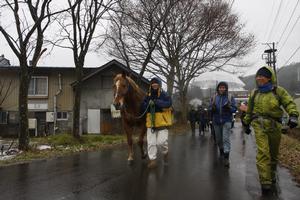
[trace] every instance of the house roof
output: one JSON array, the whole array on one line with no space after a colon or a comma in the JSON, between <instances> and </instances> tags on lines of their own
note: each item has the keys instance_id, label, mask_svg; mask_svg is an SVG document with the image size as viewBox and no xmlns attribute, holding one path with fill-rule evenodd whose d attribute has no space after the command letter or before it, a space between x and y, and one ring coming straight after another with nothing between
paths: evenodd
<instances>
[{"instance_id":1,"label":"house roof","mask_svg":"<svg viewBox=\"0 0 300 200\"><path fill-rule=\"evenodd\" d=\"M0 66L10 66L10 61L4 57L3 53L0 57Z\"/></svg>"},{"instance_id":2,"label":"house roof","mask_svg":"<svg viewBox=\"0 0 300 200\"><path fill-rule=\"evenodd\" d=\"M114 59L97 68L83 68L84 72L84 76L85 75L82 81L85 81L96 75L104 70L109 68L113 66L116 66L121 69L121 70L131 74L132 75L136 77L139 77L139 74L129 68L123 64L118 61ZM39 72L60 71L60 72L67 71L74 71L75 67L56 67L46 66L48 67L42 66L36 66L38 67L34 68L35 72ZM20 67L18 66L0 66L0 71L17 71L17 73L20 69ZM142 81L148 84L150 84L150 81L144 77L142 77ZM75 86L77 82L76 81L71 84L73 86Z\"/></svg>"},{"instance_id":3,"label":"house roof","mask_svg":"<svg viewBox=\"0 0 300 200\"><path fill-rule=\"evenodd\" d=\"M104 70L111 67L112 66L116 66L123 70L123 71L127 72L136 77L139 77L139 74L129 68L123 64L118 61L114 59L109 62L97 68L96 69L96 70L85 76L82 81L84 82L85 81L89 79L97 74L102 72ZM144 77L142 77L142 81L148 84L150 84L150 81ZM77 82L73 82L71 85L73 86L76 85Z\"/></svg>"},{"instance_id":4,"label":"house roof","mask_svg":"<svg viewBox=\"0 0 300 200\"><path fill-rule=\"evenodd\" d=\"M53 71L58 72L56 71L63 72L74 71L75 68L73 67L60 67L42 66L38 66L34 68L35 72L46 72ZM20 69L20 67L18 66L0 66L0 71L17 71L17 73ZM96 68L83 68L84 70L84 74L88 74L98 69Z\"/></svg>"}]
</instances>

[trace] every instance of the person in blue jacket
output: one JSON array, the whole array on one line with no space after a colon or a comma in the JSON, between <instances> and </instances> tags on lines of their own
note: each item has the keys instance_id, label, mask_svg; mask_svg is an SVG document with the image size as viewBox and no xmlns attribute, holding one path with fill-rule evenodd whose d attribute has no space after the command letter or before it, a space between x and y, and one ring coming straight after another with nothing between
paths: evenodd
<instances>
[{"instance_id":1,"label":"person in blue jacket","mask_svg":"<svg viewBox=\"0 0 300 200\"><path fill-rule=\"evenodd\" d=\"M237 109L235 100L232 96L228 94L228 84L225 82L219 82L216 89L217 91L215 95L211 98L210 106L209 108L212 114L212 122L214 127L217 145L218 145L220 153L220 156L224 156L224 165L229 168L229 157L231 145L230 138L232 118L232 113L235 113Z\"/></svg>"},{"instance_id":2,"label":"person in blue jacket","mask_svg":"<svg viewBox=\"0 0 300 200\"><path fill-rule=\"evenodd\" d=\"M157 154L158 150L162 150L163 157L165 162L167 162L168 154L168 127L172 125L172 114L171 110L172 102L170 96L166 92L162 90L161 85L161 81L158 77L153 77L150 82L150 86L148 94L144 99L142 103L142 112L145 112L147 108L147 112L146 121L147 133L148 155L149 159L148 168L155 168L157 165Z\"/></svg>"}]
</instances>

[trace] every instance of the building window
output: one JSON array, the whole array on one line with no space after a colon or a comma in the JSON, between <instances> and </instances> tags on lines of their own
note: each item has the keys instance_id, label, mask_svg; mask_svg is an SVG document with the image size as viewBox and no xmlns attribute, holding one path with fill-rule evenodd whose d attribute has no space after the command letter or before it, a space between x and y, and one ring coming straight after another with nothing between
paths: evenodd
<instances>
[{"instance_id":1,"label":"building window","mask_svg":"<svg viewBox=\"0 0 300 200\"><path fill-rule=\"evenodd\" d=\"M68 120L68 113L66 112L57 112L57 114L56 119L59 120Z\"/></svg>"},{"instance_id":2,"label":"building window","mask_svg":"<svg viewBox=\"0 0 300 200\"><path fill-rule=\"evenodd\" d=\"M31 96L48 96L48 77L42 76L33 76L30 81L28 92L28 95Z\"/></svg>"},{"instance_id":3,"label":"building window","mask_svg":"<svg viewBox=\"0 0 300 200\"><path fill-rule=\"evenodd\" d=\"M0 111L0 124L7 124L8 122L8 112Z\"/></svg>"}]
</instances>

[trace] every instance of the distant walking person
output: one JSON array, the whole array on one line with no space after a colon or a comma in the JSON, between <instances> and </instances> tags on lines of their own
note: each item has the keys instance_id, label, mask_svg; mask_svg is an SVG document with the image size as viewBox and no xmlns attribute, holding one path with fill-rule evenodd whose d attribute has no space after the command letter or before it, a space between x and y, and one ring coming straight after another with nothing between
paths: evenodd
<instances>
[{"instance_id":1,"label":"distant walking person","mask_svg":"<svg viewBox=\"0 0 300 200\"><path fill-rule=\"evenodd\" d=\"M205 120L206 116L204 108L202 106L198 106L197 114L197 118L199 125L199 134L200 136L202 131L203 135L205 135L205 130L206 122Z\"/></svg>"},{"instance_id":2,"label":"distant walking person","mask_svg":"<svg viewBox=\"0 0 300 200\"><path fill-rule=\"evenodd\" d=\"M161 81L158 77L153 77L150 82L150 86L148 95L146 96L142 104L142 109L143 113L147 108L146 124L147 130L147 135L148 153L149 159L148 168L153 168L157 167L157 160L156 162L158 150L161 150L164 158L164 161L167 162L169 150L168 152L168 127L172 125L172 117L171 110L172 102L170 96L166 92L162 90L161 85Z\"/></svg>"},{"instance_id":3,"label":"distant walking person","mask_svg":"<svg viewBox=\"0 0 300 200\"><path fill-rule=\"evenodd\" d=\"M191 108L188 114L188 120L190 123L192 134L195 134L195 127L197 119L197 113L194 107L192 105Z\"/></svg>"},{"instance_id":4,"label":"distant walking person","mask_svg":"<svg viewBox=\"0 0 300 200\"><path fill-rule=\"evenodd\" d=\"M220 154L220 156L224 156L224 163L225 167L229 167L229 157L231 145L230 138L232 118L232 113L235 113L237 109L236 105L235 100L232 96L228 94L228 84L225 82L219 82L216 89L217 90L216 94L212 97L209 109L210 109L212 116L212 121L216 138L216 141L219 148Z\"/></svg>"},{"instance_id":5,"label":"distant walking person","mask_svg":"<svg viewBox=\"0 0 300 200\"><path fill-rule=\"evenodd\" d=\"M248 106L241 105L240 109L246 111L246 114L243 120L243 123L246 127L245 132L249 135L251 131L249 127L251 125L254 129L257 148L256 164L257 166L262 192L262 194L269 194L272 190L272 184L276 184L276 171L278 160L279 147L281 138L281 120L283 113L281 106L284 108L289 115L289 119L288 124L291 129L298 125L298 118L299 114L292 98L285 89L279 86L276 86L276 78L274 72L271 67L266 66L259 69L256 74L256 82L257 88L251 92L248 102Z\"/></svg>"}]
</instances>

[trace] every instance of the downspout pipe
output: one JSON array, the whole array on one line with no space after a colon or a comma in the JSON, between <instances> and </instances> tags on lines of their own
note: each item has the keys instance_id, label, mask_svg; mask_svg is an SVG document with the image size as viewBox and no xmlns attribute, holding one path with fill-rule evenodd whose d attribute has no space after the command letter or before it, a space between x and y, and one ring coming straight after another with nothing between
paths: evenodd
<instances>
[{"instance_id":1,"label":"downspout pipe","mask_svg":"<svg viewBox=\"0 0 300 200\"><path fill-rule=\"evenodd\" d=\"M54 123L53 133L55 136L56 132L57 126L56 127L57 123L57 97L62 91L61 75L59 72L58 76L58 80L59 88L54 96L54 113L53 111Z\"/></svg>"}]
</instances>

